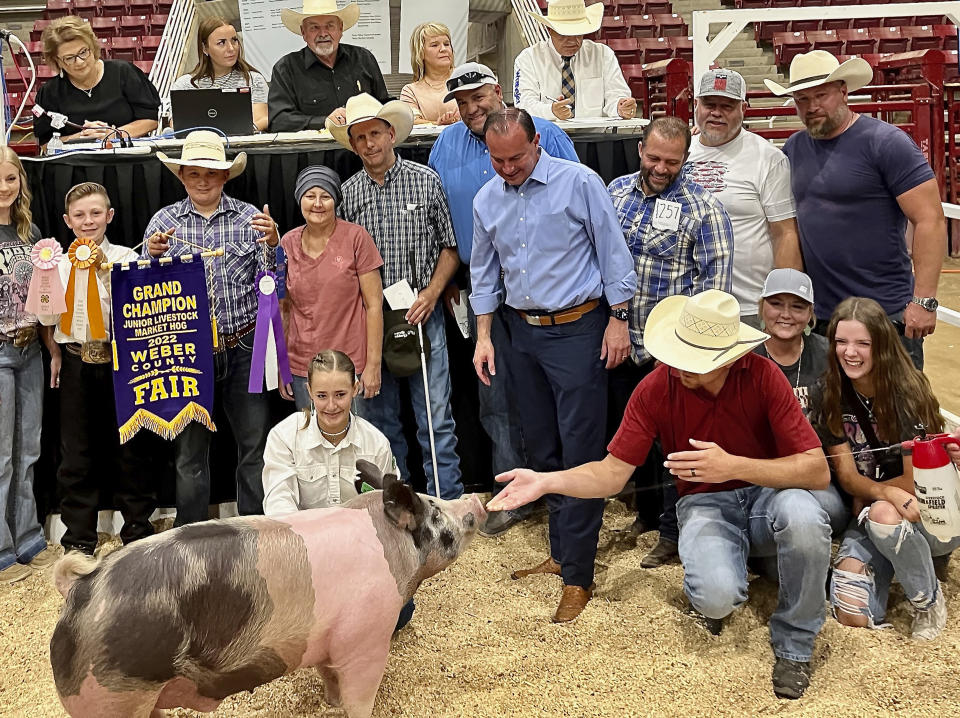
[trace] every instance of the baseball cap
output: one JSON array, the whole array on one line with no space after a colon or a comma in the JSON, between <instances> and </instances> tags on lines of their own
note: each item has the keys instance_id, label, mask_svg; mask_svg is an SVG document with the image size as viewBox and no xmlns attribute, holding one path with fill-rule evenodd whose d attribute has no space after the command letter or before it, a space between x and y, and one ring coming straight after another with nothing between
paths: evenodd
<instances>
[{"instance_id":1,"label":"baseball cap","mask_svg":"<svg viewBox=\"0 0 960 718\"><path fill-rule=\"evenodd\" d=\"M766 278L761 295L764 298L783 293L794 295L812 304L814 300L812 282L809 276L803 272L790 268L779 268L771 271Z\"/></svg>"},{"instance_id":2,"label":"baseball cap","mask_svg":"<svg viewBox=\"0 0 960 718\"><path fill-rule=\"evenodd\" d=\"M484 85L498 85L499 81L494 73L488 66L475 62L467 62L455 68L446 83L447 93L444 97L443 102L448 102L453 99L456 92L475 89Z\"/></svg>"},{"instance_id":3,"label":"baseball cap","mask_svg":"<svg viewBox=\"0 0 960 718\"><path fill-rule=\"evenodd\" d=\"M417 328L406 321L405 316L406 310L384 310L384 341L382 353L383 362L391 373L397 377L408 377L420 371L421 365L421 354ZM423 343L424 357L430 358L430 346L427 334L423 333Z\"/></svg>"},{"instance_id":4,"label":"baseball cap","mask_svg":"<svg viewBox=\"0 0 960 718\"><path fill-rule=\"evenodd\" d=\"M697 98L705 96L719 96L741 101L746 100L746 87L744 79L737 71L722 69L709 70L702 75L700 81L696 95Z\"/></svg>"}]
</instances>

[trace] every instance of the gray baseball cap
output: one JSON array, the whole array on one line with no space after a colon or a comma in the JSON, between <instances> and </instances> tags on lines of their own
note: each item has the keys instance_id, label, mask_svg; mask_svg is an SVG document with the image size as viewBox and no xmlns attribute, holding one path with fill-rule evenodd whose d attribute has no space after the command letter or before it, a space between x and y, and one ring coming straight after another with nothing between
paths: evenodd
<instances>
[{"instance_id":1,"label":"gray baseball cap","mask_svg":"<svg viewBox=\"0 0 960 718\"><path fill-rule=\"evenodd\" d=\"M442 102L448 102L454 98L456 92L475 89L484 85L498 85L499 82L495 74L488 66L474 62L467 62L455 68L446 83L447 92Z\"/></svg>"},{"instance_id":2,"label":"gray baseball cap","mask_svg":"<svg viewBox=\"0 0 960 718\"><path fill-rule=\"evenodd\" d=\"M697 99L704 96L719 96L741 101L746 101L746 85L743 77L736 71L721 68L705 72L701 77L696 95Z\"/></svg>"},{"instance_id":3,"label":"gray baseball cap","mask_svg":"<svg viewBox=\"0 0 960 718\"><path fill-rule=\"evenodd\" d=\"M771 271L766 278L761 295L764 298L783 293L794 295L812 304L814 300L812 281L808 275L803 272L790 268L779 268Z\"/></svg>"}]
</instances>

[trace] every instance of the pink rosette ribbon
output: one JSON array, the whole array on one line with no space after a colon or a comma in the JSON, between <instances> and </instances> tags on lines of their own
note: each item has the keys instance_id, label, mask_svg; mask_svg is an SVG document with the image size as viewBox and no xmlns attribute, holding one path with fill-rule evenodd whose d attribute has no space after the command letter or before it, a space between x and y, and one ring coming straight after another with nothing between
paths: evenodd
<instances>
[{"instance_id":1,"label":"pink rosette ribbon","mask_svg":"<svg viewBox=\"0 0 960 718\"><path fill-rule=\"evenodd\" d=\"M33 271L29 287L25 309L35 315L57 315L66 311L65 292L60 276L58 266L64 254L62 248L55 238L46 238L38 241L31 250L31 261L33 265Z\"/></svg>"}]
</instances>

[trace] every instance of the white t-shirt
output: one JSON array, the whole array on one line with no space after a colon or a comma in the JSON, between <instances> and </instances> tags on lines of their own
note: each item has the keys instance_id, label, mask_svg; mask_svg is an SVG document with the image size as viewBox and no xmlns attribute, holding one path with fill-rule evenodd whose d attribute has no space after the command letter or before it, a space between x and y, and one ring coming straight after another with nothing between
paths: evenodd
<instances>
[{"instance_id":1,"label":"white t-shirt","mask_svg":"<svg viewBox=\"0 0 960 718\"><path fill-rule=\"evenodd\" d=\"M196 85L192 84L191 75L187 74L181 76L175 80L171 87L172 90L213 89L235 89L249 86L251 90L251 99L253 103L268 103L268 83L261 74L254 71L250 73L249 84L244 78L244 74L235 68L230 73L212 80L207 77L198 79Z\"/></svg>"},{"instance_id":2,"label":"white t-shirt","mask_svg":"<svg viewBox=\"0 0 960 718\"><path fill-rule=\"evenodd\" d=\"M717 147L706 147L694 136L685 170L691 179L718 196L729 216L734 230L733 292L741 306L741 315L756 315L765 277L773 267L774 252L769 223L796 217L796 210L791 185L789 160L781 151L766 140L742 128L737 138Z\"/></svg>"},{"instance_id":3,"label":"white t-shirt","mask_svg":"<svg viewBox=\"0 0 960 718\"><path fill-rule=\"evenodd\" d=\"M346 435L336 447L323 437L313 415L305 428L303 412L296 412L274 426L268 435L263 456L264 515L287 515L298 510L336 506L358 495L353 482L357 475L356 462L361 459L371 462L383 473L397 473L388 439L368 421L353 415Z\"/></svg>"}]
</instances>

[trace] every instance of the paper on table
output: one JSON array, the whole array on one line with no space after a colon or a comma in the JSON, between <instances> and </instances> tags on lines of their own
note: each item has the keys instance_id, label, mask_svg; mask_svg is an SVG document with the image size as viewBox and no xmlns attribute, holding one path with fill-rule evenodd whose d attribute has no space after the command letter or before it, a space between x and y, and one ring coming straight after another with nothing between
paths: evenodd
<instances>
[{"instance_id":1,"label":"paper on table","mask_svg":"<svg viewBox=\"0 0 960 718\"><path fill-rule=\"evenodd\" d=\"M453 313L459 328L464 339L469 339L471 334L468 317L468 296L466 290L461 290L459 294L460 303L451 302Z\"/></svg>"},{"instance_id":2,"label":"paper on table","mask_svg":"<svg viewBox=\"0 0 960 718\"><path fill-rule=\"evenodd\" d=\"M383 294L391 309L396 310L405 309L409 309L415 300L416 296L406 279L403 279L384 289Z\"/></svg>"}]
</instances>

